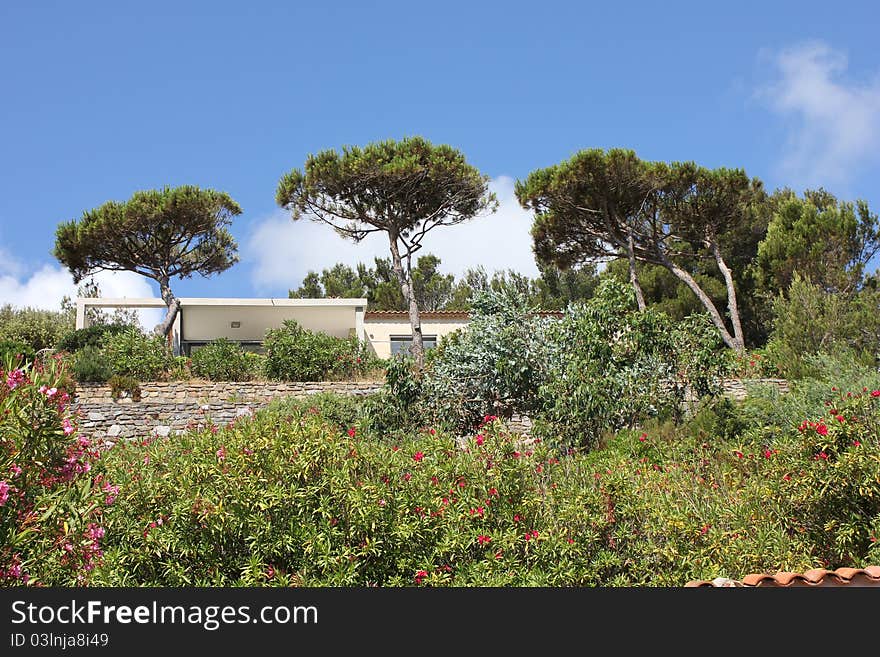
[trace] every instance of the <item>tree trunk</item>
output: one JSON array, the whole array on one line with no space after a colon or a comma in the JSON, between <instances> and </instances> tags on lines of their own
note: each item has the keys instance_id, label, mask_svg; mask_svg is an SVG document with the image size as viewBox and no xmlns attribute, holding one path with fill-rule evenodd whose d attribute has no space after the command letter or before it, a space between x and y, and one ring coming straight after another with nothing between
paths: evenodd
<instances>
[{"instance_id":1,"label":"tree trunk","mask_svg":"<svg viewBox=\"0 0 880 657\"><path fill-rule=\"evenodd\" d=\"M636 270L636 262L634 252L634 242L631 228L628 231L628 251L629 271L630 281L635 293L639 311L644 311L646 308L643 292L639 282Z\"/></svg>"},{"instance_id":2,"label":"tree trunk","mask_svg":"<svg viewBox=\"0 0 880 657\"><path fill-rule=\"evenodd\" d=\"M163 336L168 337L180 307L180 302L174 295L170 288L169 281L166 277L166 279L158 281L160 285L160 294L167 307L166 315L162 322L157 327L157 332Z\"/></svg>"},{"instance_id":3,"label":"tree trunk","mask_svg":"<svg viewBox=\"0 0 880 657\"><path fill-rule=\"evenodd\" d=\"M735 337L731 335L726 326L723 319L712 301L700 287L693 277L686 271L676 265L661 253L660 256L661 264L668 269L691 289L696 295L708 312L713 323L718 329L721 334L723 340L727 346L739 352L743 351L743 346Z\"/></svg>"},{"instance_id":4,"label":"tree trunk","mask_svg":"<svg viewBox=\"0 0 880 657\"><path fill-rule=\"evenodd\" d=\"M422 332L420 322L420 315L413 288L411 272L404 270L397 242L397 235L389 232L390 247L392 258L392 267L398 279L405 302L407 304L412 332L412 343L411 352L414 358L418 370L422 369L424 362L424 350Z\"/></svg>"},{"instance_id":5,"label":"tree trunk","mask_svg":"<svg viewBox=\"0 0 880 657\"><path fill-rule=\"evenodd\" d=\"M734 284L731 272L722 257L719 246L715 240L708 240L717 264L724 278L728 295L728 307L734 331L734 337L738 345L737 350L741 352L744 351L744 340Z\"/></svg>"}]
</instances>

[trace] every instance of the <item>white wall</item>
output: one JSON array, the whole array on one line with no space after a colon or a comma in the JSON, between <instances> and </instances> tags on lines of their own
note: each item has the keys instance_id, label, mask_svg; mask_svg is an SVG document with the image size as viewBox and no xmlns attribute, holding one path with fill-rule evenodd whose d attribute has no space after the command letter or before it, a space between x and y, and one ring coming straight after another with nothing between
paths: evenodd
<instances>
[{"instance_id":1,"label":"white wall","mask_svg":"<svg viewBox=\"0 0 880 657\"><path fill-rule=\"evenodd\" d=\"M381 358L387 358L391 356L390 335L411 335L412 331L409 321L400 321L384 319L368 318L364 320L364 327L367 338L377 356ZM468 319L422 319L421 324L423 335L436 335L438 339L468 324Z\"/></svg>"},{"instance_id":2,"label":"white wall","mask_svg":"<svg viewBox=\"0 0 880 657\"><path fill-rule=\"evenodd\" d=\"M266 331L271 328L279 328L284 320L292 319L308 330L319 331L338 337L345 338L352 334L356 327L356 317L355 308L351 306L325 306L307 307L285 306L253 306L241 305L231 306L185 305L182 309L182 321L183 341L203 341L224 337L232 340L245 341L264 341ZM232 321L240 322L240 328L231 328Z\"/></svg>"}]
</instances>

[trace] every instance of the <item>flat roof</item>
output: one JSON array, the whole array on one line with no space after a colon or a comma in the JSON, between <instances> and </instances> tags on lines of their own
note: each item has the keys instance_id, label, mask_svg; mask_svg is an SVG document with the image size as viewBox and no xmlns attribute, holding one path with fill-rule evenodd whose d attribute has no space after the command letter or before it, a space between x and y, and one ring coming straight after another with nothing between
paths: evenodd
<instances>
[{"instance_id":1,"label":"flat roof","mask_svg":"<svg viewBox=\"0 0 880 657\"><path fill-rule=\"evenodd\" d=\"M271 298L197 298L179 297L181 307L189 306L242 307L264 307L268 306L283 307L353 307L360 306L367 307L367 298L331 298L309 299ZM146 298L129 297L113 298L77 297L77 303L82 302L85 306L118 307L161 308L167 306L161 298L150 297Z\"/></svg>"}]
</instances>

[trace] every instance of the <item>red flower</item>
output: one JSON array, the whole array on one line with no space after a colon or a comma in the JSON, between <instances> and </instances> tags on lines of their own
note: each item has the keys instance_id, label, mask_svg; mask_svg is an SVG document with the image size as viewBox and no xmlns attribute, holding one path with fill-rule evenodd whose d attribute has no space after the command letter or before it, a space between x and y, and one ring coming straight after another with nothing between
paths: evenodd
<instances>
[{"instance_id":1,"label":"red flower","mask_svg":"<svg viewBox=\"0 0 880 657\"><path fill-rule=\"evenodd\" d=\"M478 434L475 439L475 441L478 446L482 446L484 443L484 438L482 434Z\"/></svg>"},{"instance_id":2,"label":"red flower","mask_svg":"<svg viewBox=\"0 0 880 657\"><path fill-rule=\"evenodd\" d=\"M491 537L486 535L480 535L477 539L479 544L482 546L491 542Z\"/></svg>"},{"instance_id":3,"label":"red flower","mask_svg":"<svg viewBox=\"0 0 880 657\"><path fill-rule=\"evenodd\" d=\"M423 570L418 570L414 578L416 585L420 585L423 579L427 577L428 575L427 571Z\"/></svg>"},{"instance_id":4,"label":"red flower","mask_svg":"<svg viewBox=\"0 0 880 657\"><path fill-rule=\"evenodd\" d=\"M828 456L826 452L822 451L820 453L816 455L815 459L817 460L821 459L823 460L827 460Z\"/></svg>"},{"instance_id":5,"label":"red flower","mask_svg":"<svg viewBox=\"0 0 880 657\"><path fill-rule=\"evenodd\" d=\"M880 397L880 389L876 390L874 390L870 393L871 395L871 397Z\"/></svg>"},{"instance_id":6,"label":"red flower","mask_svg":"<svg viewBox=\"0 0 880 657\"><path fill-rule=\"evenodd\" d=\"M395 452L399 450L399 447L396 445L395 445L391 448L393 452Z\"/></svg>"},{"instance_id":7,"label":"red flower","mask_svg":"<svg viewBox=\"0 0 880 657\"><path fill-rule=\"evenodd\" d=\"M489 489L488 494L491 496L497 496L498 494L498 492L496 488L493 487Z\"/></svg>"},{"instance_id":8,"label":"red flower","mask_svg":"<svg viewBox=\"0 0 880 657\"><path fill-rule=\"evenodd\" d=\"M356 435L356 430L353 426L352 428L349 428L347 432L349 437L354 438Z\"/></svg>"},{"instance_id":9,"label":"red flower","mask_svg":"<svg viewBox=\"0 0 880 657\"><path fill-rule=\"evenodd\" d=\"M566 539L569 544L573 544L575 543L574 539L570 538L568 538Z\"/></svg>"},{"instance_id":10,"label":"red flower","mask_svg":"<svg viewBox=\"0 0 880 657\"><path fill-rule=\"evenodd\" d=\"M514 522L519 522L523 519L522 518L519 514L515 514L513 518Z\"/></svg>"},{"instance_id":11,"label":"red flower","mask_svg":"<svg viewBox=\"0 0 880 657\"><path fill-rule=\"evenodd\" d=\"M783 476L783 480L788 481L792 480L791 479L791 475L787 473Z\"/></svg>"},{"instance_id":12,"label":"red flower","mask_svg":"<svg viewBox=\"0 0 880 657\"><path fill-rule=\"evenodd\" d=\"M411 473L406 472L403 477L406 482L410 481L412 475L411 474Z\"/></svg>"},{"instance_id":13,"label":"red flower","mask_svg":"<svg viewBox=\"0 0 880 657\"><path fill-rule=\"evenodd\" d=\"M768 449L767 448L764 452L764 457L767 459L771 458L774 452Z\"/></svg>"},{"instance_id":14,"label":"red flower","mask_svg":"<svg viewBox=\"0 0 880 657\"><path fill-rule=\"evenodd\" d=\"M824 423L821 423L816 426L816 431L819 435L826 436L828 432L828 428L827 427Z\"/></svg>"},{"instance_id":15,"label":"red flower","mask_svg":"<svg viewBox=\"0 0 880 657\"><path fill-rule=\"evenodd\" d=\"M640 442L644 442L647 438L647 433L642 433L639 439Z\"/></svg>"},{"instance_id":16,"label":"red flower","mask_svg":"<svg viewBox=\"0 0 880 657\"><path fill-rule=\"evenodd\" d=\"M422 461L424 457L424 453L420 451L418 451L412 456L413 460L417 462L421 462Z\"/></svg>"},{"instance_id":17,"label":"red flower","mask_svg":"<svg viewBox=\"0 0 880 657\"><path fill-rule=\"evenodd\" d=\"M860 441L856 440L854 440L852 444L853 446L858 447L861 445Z\"/></svg>"},{"instance_id":18,"label":"red flower","mask_svg":"<svg viewBox=\"0 0 880 657\"><path fill-rule=\"evenodd\" d=\"M835 419L837 419L838 422L845 422L845 420L844 416L840 415L837 415Z\"/></svg>"},{"instance_id":19,"label":"red flower","mask_svg":"<svg viewBox=\"0 0 880 657\"><path fill-rule=\"evenodd\" d=\"M735 454L737 458L741 459L743 458L743 454L742 452L737 450L738 451L734 451L734 455Z\"/></svg>"}]
</instances>

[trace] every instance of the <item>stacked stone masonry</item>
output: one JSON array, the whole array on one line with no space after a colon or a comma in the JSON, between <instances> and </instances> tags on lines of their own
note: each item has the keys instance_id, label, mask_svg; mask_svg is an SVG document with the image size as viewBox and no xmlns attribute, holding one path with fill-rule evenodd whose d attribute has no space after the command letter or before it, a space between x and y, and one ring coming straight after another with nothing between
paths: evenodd
<instances>
[{"instance_id":1,"label":"stacked stone masonry","mask_svg":"<svg viewBox=\"0 0 880 657\"><path fill-rule=\"evenodd\" d=\"M281 383L273 382L158 382L141 384L141 400L136 402L127 396L114 400L108 386L96 384L78 384L73 408L80 413L79 426L81 433L95 438L111 440L153 435L165 436L183 432L189 427L205 426L211 423L222 426L240 417L250 415L273 400L286 397L302 398L323 392L360 396L376 392L382 387L382 381ZM765 379L750 381L730 379L724 381L724 393L734 399L743 399L752 385L769 385L777 388L783 394L789 391L787 381L779 379ZM515 416L509 425L512 430L527 434L532 423L527 416Z\"/></svg>"},{"instance_id":2,"label":"stacked stone masonry","mask_svg":"<svg viewBox=\"0 0 880 657\"><path fill-rule=\"evenodd\" d=\"M114 400L109 386L94 384L78 384L75 397L74 409L80 413L79 427L81 433L95 438L111 440L152 435L165 436L183 432L188 428L213 424L222 426L240 417L250 415L273 400L288 397L304 398L324 391L347 395L366 395L379 391L382 381L340 382L298 382L288 383L266 382L188 382L153 382L140 384L141 398L138 402L127 396Z\"/></svg>"}]
</instances>

